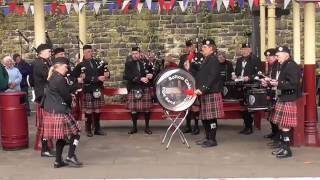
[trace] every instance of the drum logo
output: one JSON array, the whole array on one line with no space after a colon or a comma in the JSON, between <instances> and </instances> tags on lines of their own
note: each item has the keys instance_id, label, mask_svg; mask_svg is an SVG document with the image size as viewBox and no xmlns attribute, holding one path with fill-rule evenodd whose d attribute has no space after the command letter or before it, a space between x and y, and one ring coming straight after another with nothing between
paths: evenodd
<instances>
[{"instance_id":1,"label":"drum logo","mask_svg":"<svg viewBox=\"0 0 320 180\"><path fill-rule=\"evenodd\" d=\"M255 101L255 97L253 95L249 95L248 100L249 100L249 104L252 105L254 105Z\"/></svg>"},{"instance_id":2,"label":"drum logo","mask_svg":"<svg viewBox=\"0 0 320 180\"><path fill-rule=\"evenodd\" d=\"M182 101L182 102L190 99L190 96L186 96L183 89L186 87L187 89L191 89L192 86L188 79L179 75L175 75L177 74L170 76L169 75L168 80L172 82L171 87L162 87L161 89L161 93L164 98L164 100L168 103L172 105L176 105L178 100L176 98L180 96L185 96L185 98ZM177 98L179 99L181 98Z\"/></svg>"}]
</instances>

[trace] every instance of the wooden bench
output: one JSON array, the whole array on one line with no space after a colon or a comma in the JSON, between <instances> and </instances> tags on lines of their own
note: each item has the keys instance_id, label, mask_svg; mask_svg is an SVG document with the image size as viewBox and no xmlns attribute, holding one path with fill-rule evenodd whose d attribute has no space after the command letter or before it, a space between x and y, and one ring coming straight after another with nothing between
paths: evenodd
<instances>
[{"instance_id":1,"label":"wooden bench","mask_svg":"<svg viewBox=\"0 0 320 180\"><path fill-rule=\"evenodd\" d=\"M101 109L101 119L104 120L131 120L130 112L127 108L127 104L122 102L123 103L116 102L114 103L106 103ZM246 110L245 106L241 106L239 102L224 102L224 106L225 116L223 119L242 119L242 111ZM151 120L164 120L165 118L164 111L162 107L159 103L154 103L151 110ZM103 94L108 97L113 97L117 95L125 96L128 92L126 88L117 88L107 87L103 89ZM261 112L255 112L254 115L255 126L259 129L261 129L261 120L263 113ZM143 116L141 112L139 118L139 119L143 119Z\"/></svg>"}]
</instances>

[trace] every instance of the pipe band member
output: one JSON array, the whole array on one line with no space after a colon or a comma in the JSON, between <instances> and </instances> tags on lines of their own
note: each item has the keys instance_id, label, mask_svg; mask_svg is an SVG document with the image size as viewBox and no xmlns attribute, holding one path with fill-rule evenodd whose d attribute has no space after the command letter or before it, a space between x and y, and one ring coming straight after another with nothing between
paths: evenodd
<instances>
[{"instance_id":1,"label":"pipe band member","mask_svg":"<svg viewBox=\"0 0 320 180\"><path fill-rule=\"evenodd\" d=\"M91 45L84 45L83 48L84 58L83 56L83 61L78 64L73 71L73 77L80 77L82 68L85 68L85 73L84 71L85 76L84 80L83 91L84 94L82 106L83 110L85 113L86 120L85 125L86 132L88 137L93 137L92 130L92 124L94 121L94 135L106 135L101 129L100 120L100 109L104 104L104 98L101 90L103 87L103 82L107 80L109 75L104 72L101 66L99 61L93 58L93 50Z\"/></svg>"},{"instance_id":2,"label":"pipe band member","mask_svg":"<svg viewBox=\"0 0 320 180\"><path fill-rule=\"evenodd\" d=\"M50 139L42 138L43 136L43 107L40 105L44 95L45 89L47 88L48 84L48 80L47 80L49 69L51 65L50 61L49 60L51 56L51 46L47 44L40 44L37 48L38 57L32 63L32 78L31 80L33 84L35 93L36 111L36 126L38 131L37 134L42 139L41 142L41 156L44 157L54 157L55 155L53 151L49 148L49 142L51 145L51 141Z\"/></svg>"},{"instance_id":3,"label":"pipe band member","mask_svg":"<svg viewBox=\"0 0 320 180\"><path fill-rule=\"evenodd\" d=\"M153 134L149 127L150 115L150 110L152 106L152 88L151 90L152 83L151 83L154 77L152 70L152 68L147 68L150 66L146 66L144 59L140 59L140 47L132 47L132 61L127 61L125 65L124 78L127 82L128 97L127 95L128 108L131 112L131 116L133 125L132 129L127 134L134 134L138 132L137 127L137 123L139 112L143 112L145 120L145 134Z\"/></svg>"},{"instance_id":4,"label":"pipe band member","mask_svg":"<svg viewBox=\"0 0 320 180\"><path fill-rule=\"evenodd\" d=\"M43 124L44 124L43 135L45 138L52 139L56 139L56 158L54 164L54 168L58 168L69 165L73 167L81 167L82 163L78 161L75 151L78 145L80 137L80 127L78 123L71 114L71 105L72 101L71 90L70 86L67 81L66 77L65 77L68 70L68 66L66 63L65 58L56 58L55 63L50 69L48 76L48 81L49 81L47 89L45 93L43 105L44 109L44 113ZM69 146L69 150L68 155L65 162L63 161L62 156L63 149L66 143L66 139L70 136L71 142Z\"/></svg>"},{"instance_id":5,"label":"pipe band member","mask_svg":"<svg viewBox=\"0 0 320 180\"><path fill-rule=\"evenodd\" d=\"M217 146L216 135L218 125L217 124L217 118L222 118L224 115L222 96L223 85L223 81L221 77L220 73L223 67L218 60L218 58L215 54L216 48L215 42L211 39L204 39L202 43L202 53L204 57L204 61L202 62L201 67L197 74L196 79L196 89L195 94L199 95L200 103L200 112L199 119L202 120L206 135L206 140L201 143L196 144L201 144L204 148Z\"/></svg>"},{"instance_id":6,"label":"pipe band member","mask_svg":"<svg viewBox=\"0 0 320 180\"><path fill-rule=\"evenodd\" d=\"M254 78L262 68L261 61L254 55L252 53L251 45L248 43L243 43L241 47L241 52L242 56L236 61L235 73L236 77L244 81L244 83L252 83L254 80ZM244 110L242 114L244 121L244 128L238 133L248 135L253 133L253 116L252 112L245 111Z\"/></svg>"},{"instance_id":7,"label":"pipe band member","mask_svg":"<svg viewBox=\"0 0 320 180\"><path fill-rule=\"evenodd\" d=\"M292 59L290 55L290 51L288 47L284 46L280 46L276 48L276 56L278 61L280 65L280 72L278 80L270 81L270 84L275 87L277 87L278 98L275 106L275 110L274 114L272 118L272 122L278 125L281 130L281 143L280 148L271 153L278 158L287 158L293 156L290 147L290 130L297 126L297 107L296 103L297 99L301 96L301 82L300 84L301 76L301 72L299 66Z\"/></svg>"},{"instance_id":8,"label":"pipe band member","mask_svg":"<svg viewBox=\"0 0 320 180\"><path fill-rule=\"evenodd\" d=\"M277 80L280 72L279 70L279 66L280 66L276 58L276 49L274 48L270 48L265 51L264 54L267 60L268 66L269 66L267 76L261 79L261 84L262 86L267 88L268 96L270 97L271 101L271 106L268 113L268 118L267 118L270 123L271 127L271 133L264 136L265 138L269 138L273 140L273 141L270 145L275 147L278 143L280 139L280 135L278 126L271 121L271 119L274 113L274 106L276 102L277 97L276 92L276 87L272 87L270 83L271 80Z\"/></svg>"},{"instance_id":9,"label":"pipe band member","mask_svg":"<svg viewBox=\"0 0 320 180\"><path fill-rule=\"evenodd\" d=\"M180 59L178 67L183 69L189 72L194 77L196 77L198 71L199 71L201 63L203 60L203 55L200 53L196 52L196 43L195 43L191 40L187 40L186 43L186 47L187 53L180 56ZM200 134L200 130L198 124L199 116L199 112L197 111L191 111L194 109L199 109L199 102L197 99L190 109L189 113L186 118L186 124L183 130L183 133L190 133L194 135ZM191 124L191 120L194 119L194 126L192 129Z\"/></svg>"}]
</instances>

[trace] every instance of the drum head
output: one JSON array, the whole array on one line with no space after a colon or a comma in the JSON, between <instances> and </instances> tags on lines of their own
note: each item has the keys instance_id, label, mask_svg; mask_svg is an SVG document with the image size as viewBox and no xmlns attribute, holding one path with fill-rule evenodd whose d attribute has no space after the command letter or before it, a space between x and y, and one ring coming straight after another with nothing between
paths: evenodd
<instances>
[{"instance_id":1,"label":"drum head","mask_svg":"<svg viewBox=\"0 0 320 180\"><path fill-rule=\"evenodd\" d=\"M156 82L156 95L159 102L165 109L172 111L183 111L190 107L194 102L197 96L192 94L195 89L195 81L191 74L186 71L182 69L170 69L165 71L161 72Z\"/></svg>"}]
</instances>

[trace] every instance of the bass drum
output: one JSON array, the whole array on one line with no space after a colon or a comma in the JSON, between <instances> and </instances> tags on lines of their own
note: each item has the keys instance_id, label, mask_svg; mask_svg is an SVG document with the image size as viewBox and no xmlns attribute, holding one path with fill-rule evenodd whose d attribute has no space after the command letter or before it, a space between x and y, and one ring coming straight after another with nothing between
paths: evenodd
<instances>
[{"instance_id":1,"label":"bass drum","mask_svg":"<svg viewBox=\"0 0 320 180\"><path fill-rule=\"evenodd\" d=\"M155 83L156 89L156 96L161 106L166 109L172 111L177 111L175 112L183 111L189 108L193 104L196 99L196 95L194 95L195 85L195 80L192 75L188 72L179 68L174 69L170 69L162 71L158 76Z\"/></svg>"}]
</instances>

